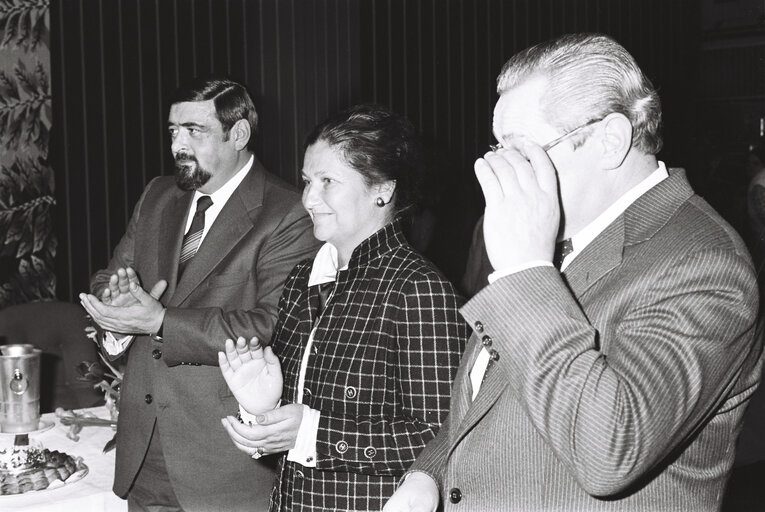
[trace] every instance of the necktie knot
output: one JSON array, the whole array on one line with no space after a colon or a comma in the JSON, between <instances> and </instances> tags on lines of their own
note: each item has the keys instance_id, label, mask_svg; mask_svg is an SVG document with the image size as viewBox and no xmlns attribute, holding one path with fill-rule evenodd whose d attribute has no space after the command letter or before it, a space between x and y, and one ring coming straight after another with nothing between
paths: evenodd
<instances>
[{"instance_id":1,"label":"necktie knot","mask_svg":"<svg viewBox=\"0 0 765 512\"><path fill-rule=\"evenodd\" d=\"M563 261L567 255L573 252L573 247L571 239L569 238L556 243L553 258L553 263L556 268L560 269Z\"/></svg>"},{"instance_id":2,"label":"necktie knot","mask_svg":"<svg viewBox=\"0 0 765 512\"><path fill-rule=\"evenodd\" d=\"M197 200L197 204L196 213L204 213L213 203L212 199L207 195L203 195Z\"/></svg>"}]
</instances>

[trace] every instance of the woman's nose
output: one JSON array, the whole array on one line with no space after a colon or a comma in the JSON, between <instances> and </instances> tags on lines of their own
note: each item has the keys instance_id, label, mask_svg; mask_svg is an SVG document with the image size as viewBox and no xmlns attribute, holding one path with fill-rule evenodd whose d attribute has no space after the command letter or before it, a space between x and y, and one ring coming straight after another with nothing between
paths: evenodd
<instances>
[{"instance_id":1,"label":"woman's nose","mask_svg":"<svg viewBox=\"0 0 765 512\"><path fill-rule=\"evenodd\" d=\"M316 205L320 202L319 196L318 189L310 183L305 183L302 198L303 203L304 207L309 208Z\"/></svg>"}]
</instances>

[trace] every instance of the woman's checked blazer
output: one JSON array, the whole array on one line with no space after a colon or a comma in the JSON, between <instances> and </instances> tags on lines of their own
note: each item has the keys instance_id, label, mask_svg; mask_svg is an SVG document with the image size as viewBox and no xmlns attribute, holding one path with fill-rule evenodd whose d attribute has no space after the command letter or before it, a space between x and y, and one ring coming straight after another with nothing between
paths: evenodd
<instances>
[{"instance_id":1,"label":"woman's checked blazer","mask_svg":"<svg viewBox=\"0 0 765 512\"><path fill-rule=\"evenodd\" d=\"M306 405L321 412L315 469L281 458L272 499L272 510L379 510L394 491L401 476L436 432L448 413L451 386L469 332L458 312L461 300L439 271L407 244L398 224L392 222L356 247L346 270L340 271L324 310L317 321L318 286L307 287L313 261L300 262L288 277L280 303L279 319L271 343L281 362L284 379L282 403L296 402L299 394ZM303 389L296 389L303 354L312 329L316 328Z\"/></svg>"}]
</instances>

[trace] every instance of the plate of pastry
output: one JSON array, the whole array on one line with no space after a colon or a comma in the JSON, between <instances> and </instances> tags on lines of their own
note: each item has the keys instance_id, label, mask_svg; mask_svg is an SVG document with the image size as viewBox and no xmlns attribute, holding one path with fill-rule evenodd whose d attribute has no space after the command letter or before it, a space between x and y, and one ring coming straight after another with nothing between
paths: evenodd
<instances>
[{"instance_id":1,"label":"plate of pastry","mask_svg":"<svg viewBox=\"0 0 765 512\"><path fill-rule=\"evenodd\" d=\"M17 434L13 445L0 448L0 497L55 489L78 481L88 474L88 469L81 457L74 457L68 454L42 447L39 443L30 443L28 434Z\"/></svg>"}]
</instances>

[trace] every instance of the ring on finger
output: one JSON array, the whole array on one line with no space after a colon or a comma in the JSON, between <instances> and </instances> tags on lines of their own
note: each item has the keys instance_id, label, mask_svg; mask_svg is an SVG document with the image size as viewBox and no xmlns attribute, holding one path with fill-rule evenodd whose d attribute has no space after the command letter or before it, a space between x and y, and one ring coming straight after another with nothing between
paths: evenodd
<instances>
[{"instance_id":1,"label":"ring on finger","mask_svg":"<svg viewBox=\"0 0 765 512\"><path fill-rule=\"evenodd\" d=\"M258 459L262 456L264 455L264 449L261 447L257 447L255 451L251 456L254 459Z\"/></svg>"}]
</instances>

